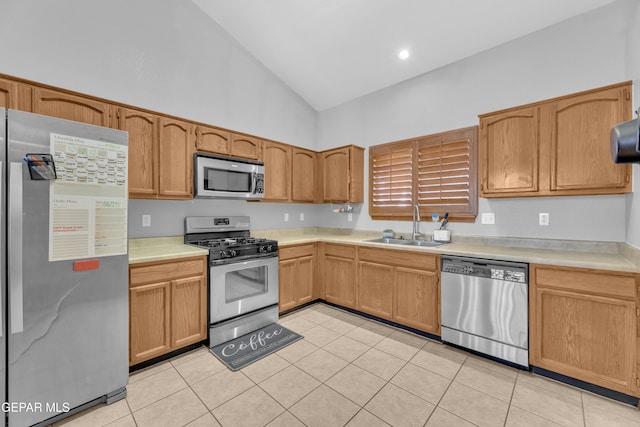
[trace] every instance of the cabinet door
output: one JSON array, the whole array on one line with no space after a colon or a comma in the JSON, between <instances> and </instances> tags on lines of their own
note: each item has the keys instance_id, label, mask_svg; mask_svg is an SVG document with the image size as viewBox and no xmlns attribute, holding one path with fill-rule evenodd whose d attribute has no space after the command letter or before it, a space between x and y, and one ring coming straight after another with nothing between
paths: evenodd
<instances>
[{"instance_id":1,"label":"cabinet door","mask_svg":"<svg viewBox=\"0 0 640 427\"><path fill-rule=\"evenodd\" d=\"M290 260L280 261L279 265L279 311L282 312L290 309L296 307L297 304L295 292L295 287L297 283L298 271L297 267L298 261L297 259L288 259Z\"/></svg>"},{"instance_id":2,"label":"cabinet door","mask_svg":"<svg viewBox=\"0 0 640 427\"><path fill-rule=\"evenodd\" d=\"M159 135L159 194L161 198L186 199L192 198L193 176L193 155L195 146L194 135L191 125L185 122L161 117Z\"/></svg>"},{"instance_id":3,"label":"cabinet door","mask_svg":"<svg viewBox=\"0 0 640 427\"><path fill-rule=\"evenodd\" d=\"M325 299L330 302L352 308L355 308L355 260L337 257L329 255L325 255L324 262L324 275Z\"/></svg>"},{"instance_id":4,"label":"cabinet door","mask_svg":"<svg viewBox=\"0 0 640 427\"><path fill-rule=\"evenodd\" d=\"M254 138L240 135L232 134L231 153L232 156L240 157L253 160L262 160L261 140Z\"/></svg>"},{"instance_id":5,"label":"cabinet door","mask_svg":"<svg viewBox=\"0 0 640 427\"><path fill-rule=\"evenodd\" d=\"M170 287L170 282L159 282L130 288L130 365L159 356L169 351L171 347L170 334L170 308L171 304Z\"/></svg>"},{"instance_id":6,"label":"cabinet door","mask_svg":"<svg viewBox=\"0 0 640 427\"><path fill-rule=\"evenodd\" d=\"M34 88L32 92L33 94L33 112L39 114L106 127L110 125L110 105L106 103L86 97L77 96L42 88Z\"/></svg>"},{"instance_id":7,"label":"cabinet door","mask_svg":"<svg viewBox=\"0 0 640 427\"><path fill-rule=\"evenodd\" d=\"M393 316L393 304L395 277L395 268L387 265L360 261L359 267L358 310L372 314L376 316L391 320Z\"/></svg>"},{"instance_id":8,"label":"cabinet door","mask_svg":"<svg viewBox=\"0 0 640 427\"><path fill-rule=\"evenodd\" d=\"M157 125L158 117L153 115L125 108L119 108L117 112L117 128L129 132L128 176L129 198L155 197L158 193L158 175L157 171L158 165L157 155L158 145L158 130Z\"/></svg>"},{"instance_id":9,"label":"cabinet door","mask_svg":"<svg viewBox=\"0 0 640 427\"><path fill-rule=\"evenodd\" d=\"M291 175L291 147L282 144L266 141L263 145L263 158L265 165L265 200L290 201Z\"/></svg>"},{"instance_id":10,"label":"cabinet door","mask_svg":"<svg viewBox=\"0 0 640 427\"><path fill-rule=\"evenodd\" d=\"M0 107L12 109L18 109L18 102L17 98L18 94L17 83L4 79L0 79Z\"/></svg>"},{"instance_id":11,"label":"cabinet door","mask_svg":"<svg viewBox=\"0 0 640 427\"><path fill-rule=\"evenodd\" d=\"M538 191L539 155L539 116L537 107L512 111L480 119L481 131L481 174L482 180L481 193L483 197L494 194L532 192Z\"/></svg>"},{"instance_id":12,"label":"cabinet door","mask_svg":"<svg viewBox=\"0 0 640 427\"><path fill-rule=\"evenodd\" d=\"M171 281L171 343L172 349L180 348L206 339L207 335L207 289L205 277L201 276L193 277L175 280Z\"/></svg>"},{"instance_id":13,"label":"cabinet door","mask_svg":"<svg viewBox=\"0 0 640 427\"><path fill-rule=\"evenodd\" d=\"M394 320L405 325L437 335L440 335L440 320L438 276L437 272L412 269L402 267L398 267L396 274L396 302L394 314Z\"/></svg>"},{"instance_id":14,"label":"cabinet door","mask_svg":"<svg viewBox=\"0 0 640 427\"><path fill-rule=\"evenodd\" d=\"M297 264L297 285L295 289L297 305L304 304L313 300L315 296L315 286L316 266L315 255L303 257L298 259Z\"/></svg>"},{"instance_id":15,"label":"cabinet door","mask_svg":"<svg viewBox=\"0 0 640 427\"><path fill-rule=\"evenodd\" d=\"M612 125L631 119L630 88L613 88L571 97L549 105L550 113L550 123L544 122L543 132L550 138L551 154L551 190L585 190L587 195L591 190L611 192L631 192L630 165L614 164L611 159L609 135Z\"/></svg>"},{"instance_id":16,"label":"cabinet door","mask_svg":"<svg viewBox=\"0 0 640 427\"><path fill-rule=\"evenodd\" d=\"M231 133L214 128L199 126L196 131L197 137L196 147L198 151L200 151L228 155L231 150Z\"/></svg>"},{"instance_id":17,"label":"cabinet door","mask_svg":"<svg viewBox=\"0 0 640 427\"><path fill-rule=\"evenodd\" d=\"M292 151L292 176L291 180L292 186L292 201L297 202L314 202L316 198L316 169L317 155L315 152L294 147Z\"/></svg>"},{"instance_id":18,"label":"cabinet door","mask_svg":"<svg viewBox=\"0 0 640 427\"><path fill-rule=\"evenodd\" d=\"M349 201L349 172L350 161L348 148L327 151L322 153L323 183L323 200L326 202L345 202Z\"/></svg>"},{"instance_id":19,"label":"cabinet door","mask_svg":"<svg viewBox=\"0 0 640 427\"><path fill-rule=\"evenodd\" d=\"M626 393L635 394L636 340L636 309L635 302L611 298L544 288L538 288L535 295L536 301L532 339L531 363L536 366Z\"/></svg>"}]
</instances>

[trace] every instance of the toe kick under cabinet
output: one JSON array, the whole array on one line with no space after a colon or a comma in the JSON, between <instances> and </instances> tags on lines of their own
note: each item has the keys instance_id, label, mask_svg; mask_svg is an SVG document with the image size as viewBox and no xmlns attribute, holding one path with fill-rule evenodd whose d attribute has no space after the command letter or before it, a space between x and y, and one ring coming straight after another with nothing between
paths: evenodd
<instances>
[{"instance_id":1,"label":"toe kick under cabinet","mask_svg":"<svg viewBox=\"0 0 640 427\"><path fill-rule=\"evenodd\" d=\"M205 340L207 335L207 256L176 259L164 261L140 263L130 265L129 270L130 296L130 329L129 362L130 366L165 354L186 346Z\"/></svg>"},{"instance_id":2,"label":"toe kick under cabinet","mask_svg":"<svg viewBox=\"0 0 640 427\"><path fill-rule=\"evenodd\" d=\"M531 365L614 390L631 395L639 396L638 373L638 278L637 274L621 272L530 264L530 317Z\"/></svg>"}]
</instances>

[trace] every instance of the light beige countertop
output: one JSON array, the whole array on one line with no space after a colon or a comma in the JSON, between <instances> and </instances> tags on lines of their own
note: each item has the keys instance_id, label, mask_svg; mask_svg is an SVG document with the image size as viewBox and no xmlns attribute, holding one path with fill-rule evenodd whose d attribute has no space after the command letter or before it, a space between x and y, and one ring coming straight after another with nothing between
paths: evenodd
<instances>
[{"instance_id":1,"label":"light beige countertop","mask_svg":"<svg viewBox=\"0 0 640 427\"><path fill-rule=\"evenodd\" d=\"M543 239L528 239L473 236L453 236L452 242L436 247L422 247L366 242L382 236L380 232L343 229L306 228L294 229L259 231L252 232L252 236L276 239L280 247L317 242L362 245L393 250L402 250L503 260L629 272L640 272L640 251L624 243L606 242L567 241ZM129 264L195 256L208 255L206 250L183 244L183 236L168 237L129 239Z\"/></svg>"},{"instance_id":2,"label":"light beige countertop","mask_svg":"<svg viewBox=\"0 0 640 427\"><path fill-rule=\"evenodd\" d=\"M420 247L368 242L366 241L381 237L381 232L359 231L348 230L352 234L343 234L346 230L338 229L296 229L292 230L257 231L251 234L257 237L266 237L276 239L281 247L314 242L324 242L362 245L393 250L408 250L422 252L534 263L630 272L640 272L640 263L634 262L638 257L637 250L623 243L599 242L565 241L542 239L522 239L476 236L453 236L452 242L436 247Z\"/></svg>"},{"instance_id":3,"label":"light beige countertop","mask_svg":"<svg viewBox=\"0 0 640 427\"><path fill-rule=\"evenodd\" d=\"M164 260L178 258L184 258L196 256L209 255L207 250L184 244L184 236L176 236L174 237L161 237L151 238L129 239L129 264Z\"/></svg>"}]
</instances>

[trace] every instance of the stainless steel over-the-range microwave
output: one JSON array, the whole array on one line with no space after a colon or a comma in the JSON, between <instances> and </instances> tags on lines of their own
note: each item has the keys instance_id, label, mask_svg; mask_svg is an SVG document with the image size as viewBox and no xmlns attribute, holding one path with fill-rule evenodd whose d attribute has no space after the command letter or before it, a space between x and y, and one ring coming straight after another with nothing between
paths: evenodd
<instances>
[{"instance_id":1,"label":"stainless steel over-the-range microwave","mask_svg":"<svg viewBox=\"0 0 640 427\"><path fill-rule=\"evenodd\" d=\"M211 198L252 200L264 198L264 164L259 162L213 155L197 152L194 156L195 198Z\"/></svg>"}]
</instances>

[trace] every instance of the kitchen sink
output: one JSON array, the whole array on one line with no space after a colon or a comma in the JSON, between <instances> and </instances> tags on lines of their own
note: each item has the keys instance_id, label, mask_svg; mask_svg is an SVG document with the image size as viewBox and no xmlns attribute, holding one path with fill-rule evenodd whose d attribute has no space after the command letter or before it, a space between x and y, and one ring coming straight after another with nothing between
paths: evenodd
<instances>
[{"instance_id":1,"label":"kitchen sink","mask_svg":"<svg viewBox=\"0 0 640 427\"><path fill-rule=\"evenodd\" d=\"M365 242L378 243L392 244L412 246L431 247L436 247L441 245L445 243L445 242L428 241L420 240L401 239L383 238L378 238L376 239L368 240Z\"/></svg>"},{"instance_id":2,"label":"kitchen sink","mask_svg":"<svg viewBox=\"0 0 640 427\"><path fill-rule=\"evenodd\" d=\"M377 239L367 240L367 242L376 243L396 244L407 245L414 241L406 239L404 239L384 238L379 238Z\"/></svg>"}]
</instances>

